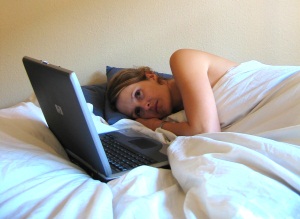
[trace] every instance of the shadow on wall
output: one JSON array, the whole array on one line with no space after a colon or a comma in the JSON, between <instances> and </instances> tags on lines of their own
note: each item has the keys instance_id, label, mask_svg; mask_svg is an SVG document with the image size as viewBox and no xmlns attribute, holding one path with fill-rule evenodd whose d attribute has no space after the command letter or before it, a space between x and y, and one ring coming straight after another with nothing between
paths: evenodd
<instances>
[{"instance_id":1,"label":"shadow on wall","mask_svg":"<svg viewBox=\"0 0 300 219\"><path fill-rule=\"evenodd\" d=\"M88 85L97 84L101 84L105 82L106 82L106 74L101 72L95 72L90 76L90 80L88 81Z\"/></svg>"}]
</instances>

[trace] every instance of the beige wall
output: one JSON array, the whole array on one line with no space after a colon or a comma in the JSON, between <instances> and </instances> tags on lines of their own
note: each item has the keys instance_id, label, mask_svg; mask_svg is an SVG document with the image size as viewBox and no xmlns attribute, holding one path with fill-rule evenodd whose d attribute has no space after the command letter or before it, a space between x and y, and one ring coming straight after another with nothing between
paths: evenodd
<instances>
[{"instance_id":1,"label":"beige wall","mask_svg":"<svg viewBox=\"0 0 300 219\"><path fill-rule=\"evenodd\" d=\"M187 0L97 0L93 1L65 0L28 0L24 1L2 1L0 9L0 76L1 84L0 88L1 108L15 104L27 98L32 92L31 88L23 67L21 60L24 55L47 60L53 63L75 71L82 84L105 81L105 65L128 67L143 65L148 65L158 71L170 72L168 61L170 54L175 50L181 48L196 48L220 55L239 62L254 59L271 64L300 65L300 0L292 0Z\"/></svg>"}]
</instances>

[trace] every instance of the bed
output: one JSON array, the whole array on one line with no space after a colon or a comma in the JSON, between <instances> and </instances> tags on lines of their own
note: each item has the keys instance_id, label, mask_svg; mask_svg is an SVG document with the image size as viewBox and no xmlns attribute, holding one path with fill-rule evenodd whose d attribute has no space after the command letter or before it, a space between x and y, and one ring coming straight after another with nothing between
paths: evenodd
<instances>
[{"instance_id":1,"label":"bed","mask_svg":"<svg viewBox=\"0 0 300 219\"><path fill-rule=\"evenodd\" d=\"M222 126L222 132L203 134L187 137L180 137L160 128L155 131L150 130L138 123L110 109L104 95L106 84L82 86L96 129L102 123L107 123L117 129L130 127L170 145L167 150L171 169L162 169L146 166L137 167L118 179L106 183L93 179L69 160L61 145L49 129L42 112L33 96L28 100L11 107L0 110L0 218L300 218L300 70L276 84L261 84L262 90L256 90L254 95L236 99L240 92L229 92L224 100L216 104L232 101L231 113L237 111L242 112L233 122ZM184 110L172 115L167 119L177 122L185 119ZM111 73L116 72L119 68L107 67L108 81ZM229 85L219 84L219 95L224 94L223 89ZM251 106L244 104L251 99L258 100Z\"/></svg>"}]
</instances>

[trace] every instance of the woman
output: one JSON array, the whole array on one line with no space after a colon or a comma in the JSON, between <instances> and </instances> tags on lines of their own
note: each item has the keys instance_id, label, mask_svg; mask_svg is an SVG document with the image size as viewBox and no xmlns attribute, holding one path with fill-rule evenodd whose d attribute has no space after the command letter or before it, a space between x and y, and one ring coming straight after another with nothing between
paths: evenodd
<instances>
[{"instance_id":1,"label":"woman","mask_svg":"<svg viewBox=\"0 0 300 219\"><path fill-rule=\"evenodd\" d=\"M120 72L112 78L108 86L108 97L114 107L122 113L127 115L151 129L154 130L159 127L172 132L177 135L192 135L209 132L220 132L220 125L216 105L212 88L217 82L228 70L237 65L235 62L204 52L198 50L182 49L173 53L170 59L170 66L174 79L166 80L162 79L148 68L132 69L128 69ZM184 109L187 117L187 122L175 123L160 120L172 113ZM139 71L140 76L136 76Z\"/></svg>"}]
</instances>

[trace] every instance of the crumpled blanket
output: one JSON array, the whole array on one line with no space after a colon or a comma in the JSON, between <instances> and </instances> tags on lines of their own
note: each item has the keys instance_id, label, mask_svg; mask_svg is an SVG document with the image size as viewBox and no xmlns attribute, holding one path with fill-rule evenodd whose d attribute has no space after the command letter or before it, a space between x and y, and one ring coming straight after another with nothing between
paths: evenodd
<instances>
[{"instance_id":1,"label":"crumpled blanket","mask_svg":"<svg viewBox=\"0 0 300 219\"><path fill-rule=\"evenodd\" d=\"M139 166L121 177L106 184L92 179L79 168L68 160L60 144L47 127L41 110L31 103L23 103L13 108L0 110L0 218L154 218L300 218L300 100L300 73L294 73L272 85L271 83L268 90L253 89L257 92L258 101L248 109L244 106L248 101L232 90L230 95L218 103L222 105L227 103L236 104L236 108L231 105L236 112L241 112L241 117L230 111L223 115L223 132L203 134L187 137L178 137L167 131L159 128L154 132L135 121L124 119L114 124L111 128L131 128L139 130L169 145L168 152L171 169L160 169L147 166ZM185 117L183 111L168 117L174 121L184 121ZM101 118L92 115L97 131L104 122ZM220 90L224 86L219 82ZM265 91L263 97L258 95ZM255 94L249 98L255 98Z\"/></svg>"}]
</instances>

